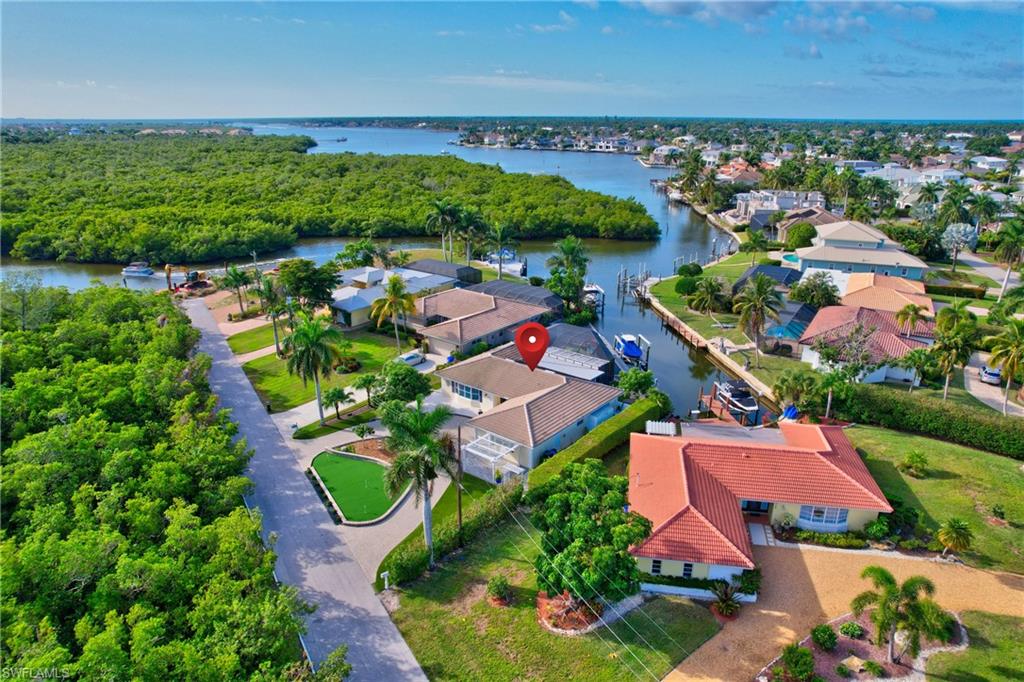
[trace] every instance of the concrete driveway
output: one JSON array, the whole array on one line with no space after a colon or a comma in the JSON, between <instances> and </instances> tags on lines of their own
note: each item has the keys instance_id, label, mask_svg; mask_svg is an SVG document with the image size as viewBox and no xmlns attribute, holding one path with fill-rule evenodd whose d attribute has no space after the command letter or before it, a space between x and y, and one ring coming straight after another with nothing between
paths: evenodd
<instances>
[{"instance_id":1,"label":"concrete driveway","mask_svg":"<svg viewBox=\"0 0 1024 682\"><path fill-rule=\"evenodd\" d=\"M304 474L303 468L264 408L230 350L211 313L200 299L183 304L193 323L202 333L199 350L213 357L209 380L223 407L231 409L240 434L254 451L247 473L256 486L247 502L262 512L264 536L276 538L276 573L281 582L295 587L300 597L318 606L316 612L306 619L308 631L304 640L313 663L319 663L341 644L347 644L353 680L427 680L421 668L380 602L339 527L335 525Z\"/></svg>"},{"instance_id":2,"label":"concrete driveway","mask_svg":"<svg viewBox=\"0 0 1024 682\"><path fill-rule=\"evenodd\" d=\"M973 268L979 274L988 277L997 283L997 286L988 290L990 294L998 296L1004 277L1006 277L1006 269L990 263L973 253L967 251L959 255L959 260ZM1021 283L1021 276L1015 271L1011 271L1007 285L1007 289L1013 288Z\"/></svg>"},{"instance_id":3,"label":"concrete driveway","mask_svg":"<svg viewBox=\"0 0 1024 682\"><path fill-rule=\"evenodd\" d=\"M690 680L743 682L750 679L788 644L806 637L812 627L848 612L852 598L871 586L859 576L867 565L880 565L891 571L899 581L913 575L925 575L936 584L935 600L946 609L956 611L972 609L1024 617L1024 576L983 571L962 566L897 556L862 555L856 551L825 551L808 547L792 548L756 546L753 553L763 575L763 586L758 602L743 606L739 619L725 625L721 631L685 660L664 679L674 681Z\"/></svg>"},{"instance_id":4,"label":"concrete driveway","mask_svg":"<svg viewBox=\"0 0 1024 682\"><path fill-rule=\"evenodd\" d=\"M964 372L964 387L976 398L998 412L1002 413L1003 400L1006 387L983 383L979 377L979 369L986 364L990 357L988 353L976 352L971 357L970 361ZM1024 408L1011 401L1007 402L1007 416L1024 417Z\"/></svg>"}]
</instances>

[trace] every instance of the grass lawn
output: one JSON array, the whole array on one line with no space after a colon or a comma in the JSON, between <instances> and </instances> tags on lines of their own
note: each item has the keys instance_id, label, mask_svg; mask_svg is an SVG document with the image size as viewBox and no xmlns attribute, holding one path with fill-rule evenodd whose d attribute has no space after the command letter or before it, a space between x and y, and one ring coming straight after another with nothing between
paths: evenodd
<instances>
[{"instance_id":1,"label":"grass lawn","mask_svg":"<svg viewBox=\"0 0 1024 682\"><path fill-rule=\"evenodd\" d=\"M621 680L652 675L660 679L691 651L716 633L719 627L707 609L685 599L659 597L649 601L617 623L587 635L570 638L549 633L537 623L535 610L536 582L533 564L540 538L509 522L478 538L468 550L446 562L431 575L407 586L401 594L401 606L391 616L429 678L451 680ZM504 574L513 588L512 604L507 607L492 607L484 594L489 577Z\"/></svg>"},{"instance_id":2,"label":"grass lawn","mask_svg":"<svg viewBox=\"0 0 1024 682\"><path fill-rule=\"evenodd\" d=\"M273 325L269 322L268 324L245 331L228 337L227 342L232 351L236 354L242 354L265 348L274 344ZM282 336L283 329L279 327L279 336Z\"/></svg>"},{"instance_id":3,"label":"grass lawn","mask_svg":"<svg viewBox=\"0 0 1024 682\"><path fill-rule=\"evenodd\" d=\"M961 555L968 563L977 567L1024 573L1024 479L1020 461L920 436L869 426L858 426L845 431L854 445L866 454L866 465L886 496L898 498L922 512L922 524L931 531L936 530L941 522L950 517L960 517L969 524L974 534L973 548ZM928 458L930 473L919 479L901 473L896 467L910 451L919 451ZM1008 524L1000 527L989 522L990 510L995 504L1003 506Z\"/></svg>"},{"instance_id":4,"label":"grass lawn","mask_svg":"<svg viewBox=\"0 0 1024 682\"><path fill-rule=\"evenodd\" d=\"M728 280L730 284L736 281L751 265L751 259L753 255L753 263L756 265L759 260L768 257L768 252L758 252L750 253L739 252L734 254L724 261L704 269L704 275L722 277Z\"/></svg>"},{"instance_id":5,"label":"grass lawn","mask_svg":"<svg viewBox=\"0 0 1024 682\"><path fill-rule=\"evenodd\" d=\"M928 272L929 280L943 279L955 284L981 286L988 288L997 287L1001 285L992 279L977 272L969 265L958 262L956 272L953 271L951 263L944 263L932 262L928 264L932 269Z\"/></svg>"},{"instance_id":6,"label":"grass lawn","mask_svg":"<svg viewBox=\"0 0 1024 682\"><path fill-rule=\"evenodd\" d=\"M956 653L938 653L928 659L926 669L928 678L953 682L973 682L981 680L1021 680L1024 669L1024 619L976 611L967 611L962 614L962 619L968 633L969 645L965 651Z\"/></svg>"},{"instance_id":7,"label":"grass lawn","mask_svg":"<svg viewBox=\"0 0 1024 682\"><path fill-rule=\"evenodd\" d=\"M660 300L662 304L681 320L707 339L717 336L724 336L738 345L747 344L749 340L745 333L736 326L739 316L731 313L718 313L714 315L715 321L708 316L696 312L688 308L682 296L675 292L674 287L678 278L671 278L655 284L651 290L652 294ZM715 326L716 321L719 323L735 325L731 328L725 329Z\"/></svg>"},{"instance_id":8,"label":"grass lawn","mask_svg":"<svg viewBox=\"0 0 1024 682\"><path fill-rule=\"evenodd\" d=\"M384 481L386 467L373 461L323 452L313 459L312 466L319 475L328 491L347 519L353 521L367 521L375 519L387 512L398 497L392 497L387 494Z\"/></svg>"},{"instance_id":9,"label":"grass lawn","mask_svg":"<svg viewBox=\"0 0 1024 682\"><path fill-rule=\"evenodd\" d=\"M312 379L304 386L299 376L288 374L286 360L271 354L244 363L243 369L264 403L270 402L273 412L285 411L315 399L315 388ZM347 374L333 374L327 379L321 379L322 390L332 386L347 386L353 383L360 374L377 372L386 362L398 356L393 338L364 331L346 332L345 337L352 341L352 352L362 365L359 371ZM404 350L412 348L414 344L408 343Z\"/></svg>"},{"instance_id":10,"label":"grass lawn","mask_svg":"<svg viewBox=\"0 0 1024 682\"><path fill-rule=\"evenodd\" d=\"M992 408L979 400L964 388L963 370L958 370L951 381L948 396L948 402L972 409L988 412L993 412ZM932 385L926 384L914 388L913 393L923 395L941 400L943 395L943 383L939 381ZM896 390L908 391L909 385L900 383L885 383L884 385Z\"/></svg>"},{"instance_id":11,"label":"grass lawn","mask_svg":"<svg viewBox=\"0 0 1024 682\"><path fill-rule=\"evenodd\" d=\"M341 420L337 419L333 408L325 408L325 423L321 426L318 419L293 431L293 438L298 440L313 439L321 436L340 431L375 420L378 415L374 409L365 410L357 414L350 414L354 411L366 407L368 402L364 401L354 405L343 407Z\"/></svg>"}]
</instances>

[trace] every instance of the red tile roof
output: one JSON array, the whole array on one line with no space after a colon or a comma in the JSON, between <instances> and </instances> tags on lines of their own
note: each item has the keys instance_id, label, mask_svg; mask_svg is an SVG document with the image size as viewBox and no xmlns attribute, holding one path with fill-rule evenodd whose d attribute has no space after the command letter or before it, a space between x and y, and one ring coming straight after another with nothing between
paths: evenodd
<instances>
[{"instance_id":1,"label":"red tile roof","mask_svg":"<svg viewBox=\"0 0 1024 682\"><path fill-rule=\"evenodd\" d=\"M631 434L629 496L631 508L652 521L652 536L631 550L634 555L750 568L754 565L749 536L739 503L744 499L781 503L818 505L889 512L893 510L840 428L786 423L781 426L786 445L770 445L747 441L716 441Z\"/></svg>"},{"instance_id":2,"label":"red tile roof","mask_svg":"<svg viewBox=\"0 0 1024 682\"><path fill-rule=\"evenodd\" d=\"M810 346L822 338L827 344L836 343L847 337L856 325L860 324L867 329L873 329L866 345L873 362L883 362L895 358L902 358L910 349L926 347L930 345L921 339L934 339L935 324L933 320L920 321L916 323L909 337L905 335L906 329L896 323L896 312L877 310L863 307L843 306L829 306L819 310L814 318L805 330L799 344Z\"/></svg>"}]
</instances>

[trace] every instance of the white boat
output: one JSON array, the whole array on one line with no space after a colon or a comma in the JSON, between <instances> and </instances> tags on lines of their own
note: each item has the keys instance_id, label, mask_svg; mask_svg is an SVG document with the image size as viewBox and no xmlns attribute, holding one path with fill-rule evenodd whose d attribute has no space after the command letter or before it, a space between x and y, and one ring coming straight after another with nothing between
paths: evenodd
<instances>
[{"instance_id":1,"label":"white boat","mask_svg":"<svg viewBox=\"0 0 1024 682\"><path fill-rule=\"evenodd\" d=\"M141 261L137 262L133 262L123 268L121 272L122 276L148 277L154 275L154 270L149 266L148 262Z\"/></svg>"},{"instance_id":2,"label":"white boat","mask_svg":"<svg viewBox=\"0 0 1024 682\"><path fill-rule=\"evenodd\" d=\"M731 409L747 413L757 412L759 408L756 398L751 394L749 385L745 381L737 379L732 379L726 381L716 382L717 392L718 397Z\"/></svg>"},{"instance_id":3,"label":"white boat","mask_svg":"<svg viewBox=\"0 0 1024 682\"><path fill-rule=\"evenodd\" d=\"M643 335L622 334L614 336L614 348L616 353L628 364L643 367L647 364L647 359L651 344Z\"/></svg>"},{"instance_id":4,"label":"white boat","mask_svg":"<svg viewBox=\"0 0 1024 682\"><path fill-rule=\"evenodd\" d=\"M588 283L583 288L583 298L586 303L596 305L603 301L605 293L602 287L595 283Z\"/></svg>"}]
</instances>

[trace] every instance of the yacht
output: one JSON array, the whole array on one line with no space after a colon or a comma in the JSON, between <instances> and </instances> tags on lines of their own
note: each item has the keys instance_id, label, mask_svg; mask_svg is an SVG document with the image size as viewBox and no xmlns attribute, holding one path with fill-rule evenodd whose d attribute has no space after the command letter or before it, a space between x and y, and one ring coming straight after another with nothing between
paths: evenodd
<instances>
[{"instance_id":1,"label":"yacht","mask_svg":"<svg viewBox=\"0 0 1024 682\"><path fill-rule=\"evenodd\" d=\"M760 409L756 399L751 393L749 385L745 381L737 379L732 379L726 381L716 382L717 392L719 398L732 409L747 413L756 412Z\"/></svg>"},{"instance_id":2,"label":"yacht","mask_svg":"<svg viewBox=\"0 0 1024 682\"><path fill-rule=\"evenodd\" d=\"M149 266L148 262L139 261L137 262L132 262L127 266L122 269L121 274L126 277L128 276L147 277L154 275L154 270Z\"/></svg>"}]
</instances>

